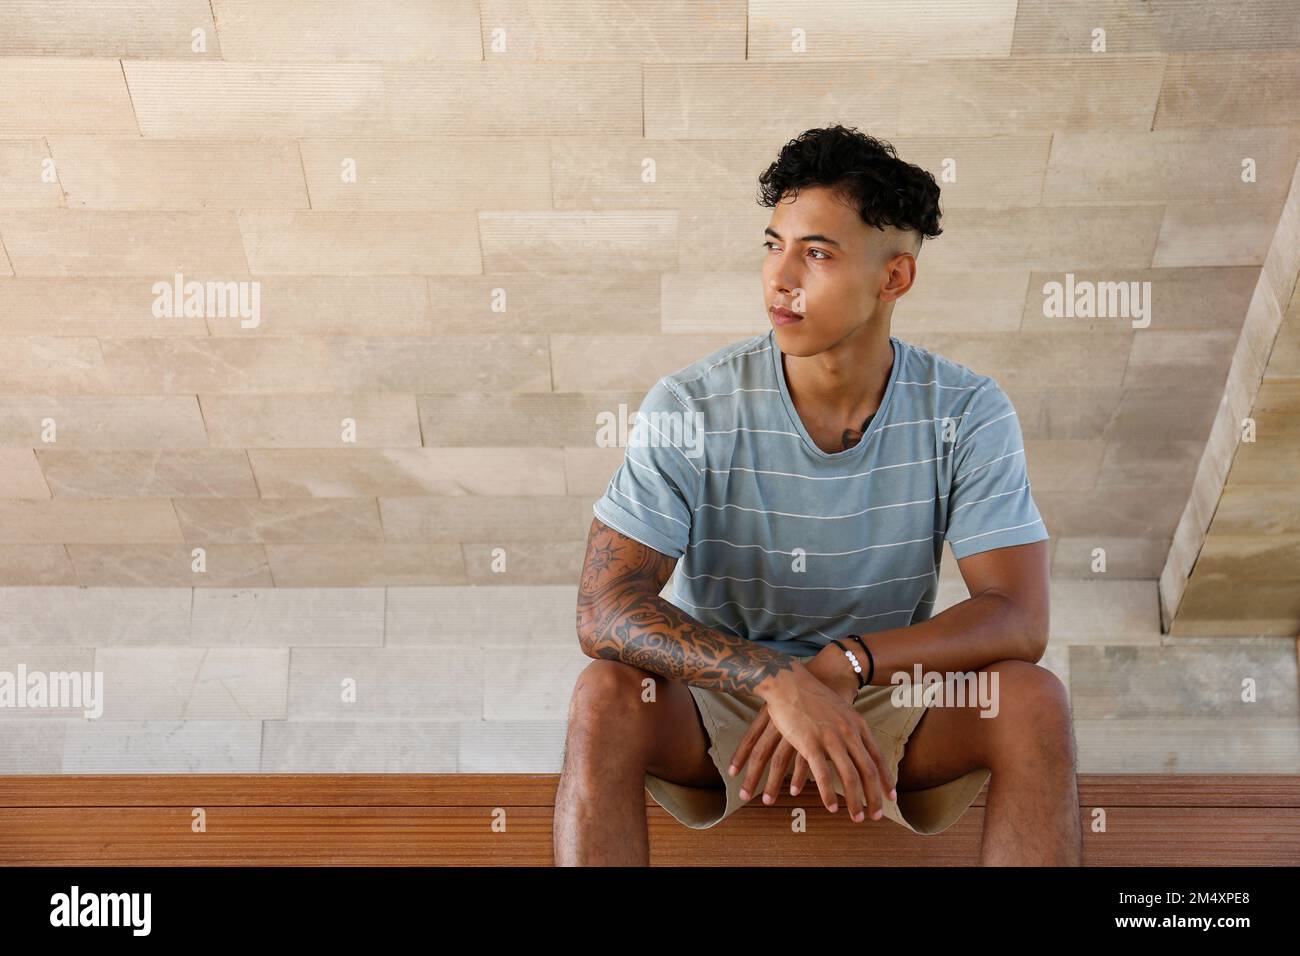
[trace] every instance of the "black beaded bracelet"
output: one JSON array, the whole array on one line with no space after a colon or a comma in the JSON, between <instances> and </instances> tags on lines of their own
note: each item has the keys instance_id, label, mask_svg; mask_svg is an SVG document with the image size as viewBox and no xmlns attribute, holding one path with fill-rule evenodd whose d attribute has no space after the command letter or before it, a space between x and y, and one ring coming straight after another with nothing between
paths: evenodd
<instances>
[{"instance_id":1,"label":"black beaded bracelet","mask_svg":"<svg viewBox=\"0 0 1300 956\"><path fill-rule=\"evenodd\" d=\"M867 685L862 678L862 668L855 654L845 646L842 642L834 638L829 639L842 650L851 663L858 680L859 691Z\"/></svg>"},{"instance_id":2,"label":"black beaded bracelet","mask_svg":"<svg viewBox=\"0 0 1300 956\"><path fill-rule=\"evenodd\" d=\"M861 645L869 660L869 671L865 683L870 684L874 675L874 657L862 637L856 634L851 634L847 636L856 641Z\"/></svg>"}]
</instances>

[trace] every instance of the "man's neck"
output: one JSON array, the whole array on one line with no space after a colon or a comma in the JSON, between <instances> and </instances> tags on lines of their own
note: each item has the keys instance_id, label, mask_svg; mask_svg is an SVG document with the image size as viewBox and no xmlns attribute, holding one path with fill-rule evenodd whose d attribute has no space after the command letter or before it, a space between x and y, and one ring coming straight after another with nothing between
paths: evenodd
<instances>
[{"instance_id":1,"label":"man's neck","mask_svg":"<svg viewBox=\"0 0 1300 956\"><path fill-rule=\"evenodd\" d=\"M855 427L878 409L891 374L894 358L887 324L871 323L843 339L832 348L809 358L783 354L784 370L790 395L801 416L829 424L839 423L847 427Z\"/></svg>"}]
</instances>

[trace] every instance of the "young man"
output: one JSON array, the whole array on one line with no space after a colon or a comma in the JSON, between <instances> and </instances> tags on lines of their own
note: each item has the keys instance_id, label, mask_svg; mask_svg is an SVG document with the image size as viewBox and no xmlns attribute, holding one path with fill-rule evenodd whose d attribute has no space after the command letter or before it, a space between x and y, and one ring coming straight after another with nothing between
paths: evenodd
<instances>
[{"instance_id":1,"label":"young man","mask_svg":"<svg viewBox=\"0 0 1300 956\"><path fill-rule=\"evenodd\" d=\"M990 779L981 858L984 864L1079 865L1081 840L1069 698L1057 677L1038 665L1049 637L1047 531L1032 499L1016 412L995 380L889 334L893 304L914 285L922 240L939 235L939 186L926 171L898 159L891 147L850 128L808 130L787 145L760 179L762 204L773 209L763 246L763 289L773 329L719 350L660 380L645 397L622 465L595 506L577 607L577 636L593 662L580 676L573 694L554 828L556 864L648 864L644 790L689 828L711 828L760 793L768 803L788 777L794 794L810 779L830 812L843 800L853 820L886 818L924 835L940 832L958 819ZM916 666L986 692L979 698L898 694L894 674L913 680ZM948 541L972 597L932 617L944 540ZM671 598L658 596L672 575Z\"/></svg>"}]
</instances>

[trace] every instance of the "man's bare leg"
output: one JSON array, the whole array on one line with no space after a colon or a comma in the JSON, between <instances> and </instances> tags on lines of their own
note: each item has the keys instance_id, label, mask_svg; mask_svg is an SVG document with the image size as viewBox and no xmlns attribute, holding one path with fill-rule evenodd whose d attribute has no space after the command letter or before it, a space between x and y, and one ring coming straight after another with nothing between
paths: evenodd
<instances>
[{"instance_id":1,"label":"man's bare leg","mask_svg":"<svg viewBox=\"0 0 1300 956\"><path fill-rule=\"evenodd\" d=\"M553 833L555 865L649 865L644 774L691 786L726 788L723 779L708 753L710 743L694 700L686 685L614 660L594 660L579 676L571 699L563 768L556 797ZM646 677L656 682L654 703L644 701Z\"/></svg>"},{"instance_id":2,"label":"man's bare leg","mask_svg":"<svg viewBox=\"0 0 1300 956\"><path fill-rule=\"evenodd\" d=\"M995 718L980 717L978 707L930 707L907 743L899 770L898 791L926 789L954 780L975 769L987 768L990 772L980 863L993 866L1020 865L1080 866L1082 862L1082 836L1078 801L1076 753L1068 696L1061 681L1043 667L1023 661L1001 661L980 670L998 671L999 712Z\"/></svg>"}]
</instances>

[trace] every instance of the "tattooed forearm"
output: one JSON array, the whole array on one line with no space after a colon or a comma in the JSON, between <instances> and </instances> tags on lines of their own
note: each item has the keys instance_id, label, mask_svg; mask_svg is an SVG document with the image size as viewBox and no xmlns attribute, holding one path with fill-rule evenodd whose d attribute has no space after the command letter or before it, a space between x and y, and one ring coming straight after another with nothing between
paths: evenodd
<instances>
[{"instance_id":1,"label":"tattooed forearm","mask_svg":"<svg viewBox=\"0 0 1300 956\"><path fill-rule=\"evenodd\" d=\"M674 560L604 525L597 519L592 523L578 596L577 629L584 651L591 657L620 661L668 678L725 692L752 691L763 681L793 667L793 657L758 645L745 638L707 627L658 595L674 568Z\"/></svg>"}]
</instances>

